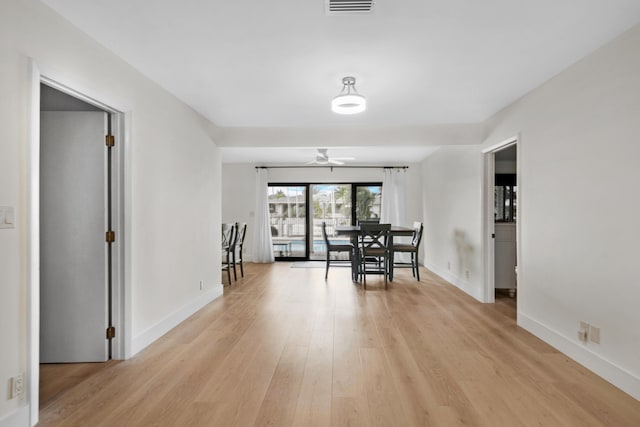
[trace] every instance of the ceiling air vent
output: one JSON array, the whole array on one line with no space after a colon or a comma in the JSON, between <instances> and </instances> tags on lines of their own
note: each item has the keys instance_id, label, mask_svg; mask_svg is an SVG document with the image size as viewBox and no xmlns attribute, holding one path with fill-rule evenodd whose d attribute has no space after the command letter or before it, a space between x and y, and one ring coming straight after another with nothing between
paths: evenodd
<instances>
[{"instance_id":1,"label":"ceiling air vent","mask_svg":"<svg viewBox=\"0 0 640 427\"><path fill-rule=\"evenodd\" d=\"M372 0L326 0L326 9L328 14L358 13L368 13L372 12L374 1Z\"/></svg>"}]
</instances>

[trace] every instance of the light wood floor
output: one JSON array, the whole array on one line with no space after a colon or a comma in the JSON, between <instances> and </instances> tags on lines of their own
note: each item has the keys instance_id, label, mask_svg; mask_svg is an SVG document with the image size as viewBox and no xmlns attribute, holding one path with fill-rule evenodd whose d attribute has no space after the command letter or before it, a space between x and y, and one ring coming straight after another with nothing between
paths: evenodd
<instances>
[{"instance_id":1,"label":"light wood floor","mask_svg":"<svg viewBox=\"0 0 640 427\"><path fill-rule=\"evenodd\" d=\"M290 268L285 262L274 265L247 265L245 279L225 288L226 293L131 360L111 364L51 399L41 412L41 425L114 426L330 426L640 426L640 403L516 326L513 300L501 299L494 305L482 305L424 269L421 283L414 282L408 270L400 271L386 292L380 277L369 279L367 292L351 282L347 268L332 268L325 284L321 268Z\"/></svg>"}]
</instances>

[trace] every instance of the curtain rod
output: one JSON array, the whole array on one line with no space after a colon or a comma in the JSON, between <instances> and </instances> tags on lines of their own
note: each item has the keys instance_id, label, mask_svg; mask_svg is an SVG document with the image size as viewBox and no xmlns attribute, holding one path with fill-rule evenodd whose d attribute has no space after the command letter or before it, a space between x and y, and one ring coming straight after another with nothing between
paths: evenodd
<instances>
[{"instance_id":1,"label":"curtain rod","mask_svg":"<svg viewBox=\"0 0 640 427\"><path fill-rule=\"evenodd\" d=\"M268 169L291 168L329 168L333 170L334 168L338 169L347 168L352 168L375 169L408 169L410 166L350 166L332 165L310 166L305 166L299 165L301 166L256 166L255 169Z\"/></svg>"}]
</instances>

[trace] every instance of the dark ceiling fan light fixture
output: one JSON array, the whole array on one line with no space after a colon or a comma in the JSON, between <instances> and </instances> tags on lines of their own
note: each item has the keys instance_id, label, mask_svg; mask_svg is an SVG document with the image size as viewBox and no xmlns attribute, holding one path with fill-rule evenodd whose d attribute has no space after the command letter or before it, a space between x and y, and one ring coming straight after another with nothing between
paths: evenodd
<instances>
[{"instance_id":1,"label":"dark ceiling fan light fixture","mask_svg":"<svg viewBox=\"0 0 640 427\"><path fill-rule=\"evenodd\" d=\"M348 115L360 113L366 110L366 98L358 93L355 87L356 80L355 77L347 76L342 79L343 87L339 95L334 97L331 103L331 107L332 111L338 114Z\"/></svg>"}]
</instances>

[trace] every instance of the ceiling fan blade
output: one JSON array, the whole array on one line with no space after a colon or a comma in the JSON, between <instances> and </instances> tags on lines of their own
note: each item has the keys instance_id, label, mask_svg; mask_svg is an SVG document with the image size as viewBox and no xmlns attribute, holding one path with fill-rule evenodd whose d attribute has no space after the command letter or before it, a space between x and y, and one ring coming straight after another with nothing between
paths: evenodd
<instances>
[{"instance_id":1,"label":"ceiling fan blade","mask_svg":"<svg viewBox=\"0 0 640 427\"><path fill-rule=\"evenodd\" d=\"M328 149L324 148L325 149L317 149L316 160L319 161L325 160L325 162L329 158L327 153Z\"/></svg>"},{"instance_id":2,"label":"ceiling fan blade","mask_svg":"<svg viewBox=\"0 0 640 427\"><path fill-rule=\"evenodd\" d=\"M343 160L356 160L352 157L329 157L327 148L318 148L316 155L314 160L305 163L305 165L321 165L319 166L326 165L344 165Z\"/></svg>"}]
</instances>

